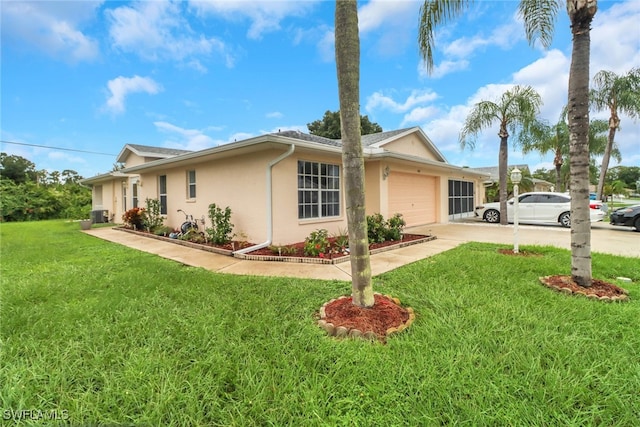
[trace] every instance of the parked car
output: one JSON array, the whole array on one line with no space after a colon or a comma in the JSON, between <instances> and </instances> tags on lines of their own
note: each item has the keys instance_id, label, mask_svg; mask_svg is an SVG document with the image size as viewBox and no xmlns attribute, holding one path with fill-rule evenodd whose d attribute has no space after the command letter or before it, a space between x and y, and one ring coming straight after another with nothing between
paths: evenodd
<instances>
[{"instance_id":1,"label":"parked car","mask_svg":"<svg viewBox=\"0 0 640 427\"><path fill-rule=\"evenodd\" d=\"M519 222L526 223L559 223L564 227L571 227L570 210L570 203L571 199L569 195L564 193L546 192L531 192L522 194L518 196L519 212ZM488 203L475 207L475 215L490 223L500 223L500 202ZM590 218L591 222L595 222L603 220L606 215L607 205L599 201L590 200ZM514 197L507 202L507 213L509 222L513 222L514 214Z\"/></svg>"},{"instance_id":2,"label":"parked car","mask_svg":"<svg viewBox=\"0 0 640 427\"><path fill-rule=\"evenodd\" d=\"M613 225L635 227L635 231L640 232L640 205L634 205L617 209L611 213L610 218L610 223Z\"/></svg>"}]
</instances>

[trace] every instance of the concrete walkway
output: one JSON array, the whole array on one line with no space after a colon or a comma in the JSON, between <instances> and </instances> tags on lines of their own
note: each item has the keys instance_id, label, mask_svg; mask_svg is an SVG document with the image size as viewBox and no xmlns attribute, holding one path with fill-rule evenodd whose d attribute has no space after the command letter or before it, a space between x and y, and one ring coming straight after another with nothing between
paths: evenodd
<instances>
[{"instance_id":1,"label":"concrete walkway","mask_svg":"<svg viewBox=\"0 0 640 427\"><path fill-rule=\"evenodd\" d=\"M241 260L236 258L191 248L164 241L148 238L110 228L94 228L83 232L99 238L180 262L186 265L205 268L220 273L244 275L308 278L331 280L351 281L350 262L336 264L314 264ZM437 224L406 229L407 233L436 235L437 239L427 242L372 255L371 260L372 275L376 276L399 267L434 255L448 250L468 241L473 241L513 245L514 239L513 226L503 226L472 221L463 223ZM612 230L592 227L592 251L627 256L640 256L640 237L630 229ZM518 233L520 245L551 245L570 250L570 230L557 227L519 226Z\"/></svg>"}]
</instances>

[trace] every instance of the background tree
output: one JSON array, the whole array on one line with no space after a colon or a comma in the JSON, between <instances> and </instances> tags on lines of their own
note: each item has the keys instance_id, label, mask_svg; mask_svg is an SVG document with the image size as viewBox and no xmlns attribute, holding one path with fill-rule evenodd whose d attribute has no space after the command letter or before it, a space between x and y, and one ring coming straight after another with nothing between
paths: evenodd
<instances>
[{"instance_id":1,"label":"background tree","mask_svg":"<svg viewBox=\"0 0 640 427\"><path fill-rule=\"evenodd\" d=\"M640 68L634 68L623 76L619 76L612 72L603 70L598 72L593 79L593 88L590 95L592 107L597 111L608 110L610 115L608 125L609 130L608 141L603 155L597 189L598 197L602 198L611 152L614 146L615 135L620 126L619 113L624 113L633 118L640 118Z\"/></svg>"},{"instance_id":2,"label":"background tree","mask_svg":"<svg viewBox=\"0 0 640 427\"><path fill-rule=\"evenodd\" d=\"M591 23L597 11L597 0L566 0L566 6L573 38L568 90L568 113L570 137L570 164L572 220L571 232L572 278L578 285L587 287L591 285L591 256L589 210L589 157L588 144L589 110L588 105L589 87L590 33ZM429 74L433 71L434 28L460 14L470 5L471 0L426 0L421 7L418 39L421 54L426 63ZM537 40L547 49L551 43L558 9L561 4L559 0L519 0L519 14L523 21L527 39L531 45Z\"/></svg>"},{"instance_id":3,"label":"background tree","mask_svg":"<svg viewBox=\"0 0 640 427\"><path fill-rule=\"evenodd\" d=\"M352 296L353 304L362 307L372 307L374 303L367 232L364 185L364 163L361 136L359 90L360 66L360 46L356 0L337 0L335 12L335 46L341 122L343 168L345 180L346 203L352 279Z\"/></svg>"},{"instance_id":4,"label":"background tree","mask_svg":"<svg viewBox=\"0 0 640 427\"><path fill-rule=\"evenodd\" d=\"M499 126L498 136L500 137L499 152L499 172L500 223L504 225L508 224L507 209L508 190L507 185L508 149L508 141L510 134L520 143L527 143L533 137L534 129L542 127L537 118L542 101L540 96L532 87L515 86L510 90L506 91L497 103L490 101L482 101L476 104L467 117L460 134L459 140L462 148L469 146L472 150L475 146L475 137L484 130L491 127L497 122Z\"/></svg>"},{"instance_id":5,"label":"background tree","mask_svg":"<svg viewBox=\"0 0 640 427\"><path fill-rule=\"evenodd\" d=\"M569 148L569 130L566 121L566 107L565 107L557 123L552 126L545 125L538 130L536 137L524 143L522 149L523 154L527 154L532 151L537 151L544 155L551 151L554 155L555 178L547 181L555 182L555 190L562 193L565 189L564 181L562 178L562 167L568 154Z\"/></svg>"},{"instance_id":6,"label":"background tree","mask_svg":"<svg viewBox=\"0 0 640 427\"><path fill-rule=\"evenodd\" d=\"M607 175L606 181L609 182L618 181L622 181L626 188L630 189L635 190L636 184L640 179L640 167L636 166L629 167L625 166L616 166L608 170Z\"/></svg>"},{"instance_id":7,"label":"background tree","mask_svg":"<svg viewBox=\"0 0 640 427\"><path fill-rule=\"evenodd\" d=\"M563 193L566 189L566 183L569 178L569 170L567 161L569 153L569 148L570 144L568 124L566 122L566 117L561 116L560 120L553 126L549 126L545 125L541 128L537 130L535 138L528 141L523 144L523 153L527 154L532 151L537 151L544 155L549 152L553 152L554 156L555 178L549 182L555 181L555 190ZM590 164L589 181L595 184L597 181L597 168L595 165L595 157L604 154L607 143L608 122L603 120L591 120L589 128L589 144ZM614 145L611 156L621 162L621 154L617 146Z\"/></svg>"},{"instance_id":8,"label":"background tree","mask_svg":"<svg viewBox=\"0 0 640 427\"><path fill-rule=\"evenodd\" d=\"M311 134L332 139L341 139L342 132L341 129L341 124L340 111L332 112L328 110L324 114L322 120L317 120L307 124L308 129ZM378 124L369 120L368 116L360 116L360 125L361 135L365 135L382 132L383 131L382 127Z\"/></svg>"},{"instance_id":9,"label":"background tree","mask_svg":"<svg viewBox=\"0 0 640 427\"><path fill-rule=\"evenodd\" d=\"M91 190L79 184L81 177L74 170L66 170L61 173L57 171L36 170L35 164L23 157L1 153L0 158L0 210L0 221L22 221L64 218L88 218L91 210ZM61 176L65 182L60 182Z\"/></svg>"},{"instance_id":10,"label":"background tree","mask_svg":"<svg viewBox=\"0 0 640 427\"><path fill-rule=\"evenodd\" d=\"M3 152L0 155L0 179L7 179L12 181L17 184L22 184L28 181L36 181L36 173L35 164L23 157L15 155L8 155Z\"/></svg>"}]
</instances>

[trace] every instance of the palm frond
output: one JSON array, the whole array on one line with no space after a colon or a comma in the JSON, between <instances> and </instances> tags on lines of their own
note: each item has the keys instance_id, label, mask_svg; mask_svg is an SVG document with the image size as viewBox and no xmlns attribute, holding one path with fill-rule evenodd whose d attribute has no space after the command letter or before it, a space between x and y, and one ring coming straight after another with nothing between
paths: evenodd
<instances>
[{"instance_id":1,"label":"palm frond","mask_svg":"<svg viewBox=\"0 0 640 427\"><path fill-rule=\"evenodd\" d=\"M433 55L435 44L435 29L440 25L444 25L450 20L461 14L474 0L426 0L422 5L420 9L420 19L418 31L418 42L421 55L426 64L428 73L431 74L434 68Z\"/></svg>"},{"instance_id":2,"label":"palm frond","mask_svg":"<svg viewBox=\"0 0 640 427\"><path fill-rule=\"evenodd\" d=\"M554 29L559 7L559 0L521 0L519 6L519 15L523 20L525 28L525 34L530 45L533 45L538 38L542 44L546 49L552 44Z\"/></svg>"}]
</instances>

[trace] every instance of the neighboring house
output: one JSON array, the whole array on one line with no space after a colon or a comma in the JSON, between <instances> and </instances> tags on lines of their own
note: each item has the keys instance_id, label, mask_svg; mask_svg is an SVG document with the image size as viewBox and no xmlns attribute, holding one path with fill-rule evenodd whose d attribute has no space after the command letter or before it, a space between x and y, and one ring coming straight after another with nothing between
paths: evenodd
<instances>
[{"instance_id":1,"label":"neighboring house","mask_svg":"<svg viewBox=\"0 0 640 427\"><path fill-rule=\"evenodd\" d=\"M160 200L166 225L177 228L185 219L180 209L198 219L205 217L209 227L208 208L211 203L231 209L234 232L249 241L287 244L304 240L312 231L323 228L334 234L347 229L342 161L341 141L293 131L282 131L195 152L173 153L143 146L127 145L117 159L126 165L123 170L86 179L82 182L93 187L93 208L110 210L118 223L125 210L137 205L143 207L147 198ZM400 212L409 226L448 222L452 218L472 216L474 209L484 198L484 182L490 177L485 173L450 165L424 132L418 127L362 136L365 165L366 214L380 213L386 218Z\"/></svg>"},{"instance_id":2,"label":"neighboring house","mask_svg":"<svg viewBox=\"0 0 640 427\"><path fill-rule=\"evenodd\" d=\"M547 181L531 177L530 168L525 164L518 165L508 165L508 175L516 166L522 173L523 177L529 180L532 186L532 188L528 191L554 191L554 184ZM484 173L489 175L489 177L484 183L485 187L489 187L493 185L498 185L499 181L499 167L497 166L490 167L472 168L473 171Z\"/></svg>"}]
</instances>

